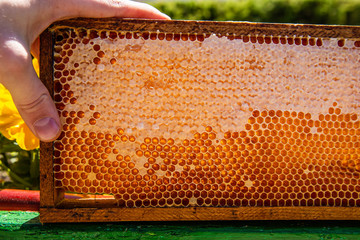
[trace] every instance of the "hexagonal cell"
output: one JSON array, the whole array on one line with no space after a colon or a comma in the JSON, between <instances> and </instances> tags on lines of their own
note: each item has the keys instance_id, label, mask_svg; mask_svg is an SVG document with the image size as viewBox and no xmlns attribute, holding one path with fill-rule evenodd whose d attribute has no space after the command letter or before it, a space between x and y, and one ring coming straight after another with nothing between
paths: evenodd
<instances>
[{"instance_id":1,"label":"hexagonal cell","mask_svg":"<svg viewBox=\"0 0 360 240\"><path fill-rule=\"evenodd\" d=\"M113 194L119 205L128 207L247 206L360 206L358 198L360 165L359 154L360 124L350 92L352 88L348 80L354 78L351 73L338 66L358 66L359 57L344 58L344 49L349 46L348 51L356 50L359 41L285 36L223 36L200 34L152 32L141 33L92 30L85 32L68 29L56 38L54 54L54 97L58 111L64 123L63 133L54 144L56 160L54 164L56 187L81 193L102 193ZM319 52L321 46L322 56L333 55L333 65L320 64L312 52ZM279 52L286 52L291 57L277 58ZM316 94L326 86L326 94ZM325 79L328 74L333 80ZM295 81L302 75L302 81Z\"/></svg>"}]
</instances>

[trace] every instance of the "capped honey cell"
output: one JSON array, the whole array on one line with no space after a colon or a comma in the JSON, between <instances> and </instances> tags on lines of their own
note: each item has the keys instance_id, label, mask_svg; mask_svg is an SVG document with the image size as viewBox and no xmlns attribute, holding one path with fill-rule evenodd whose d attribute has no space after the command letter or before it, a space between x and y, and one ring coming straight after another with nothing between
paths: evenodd
<instances>
[{"instance_id":1,"label":"capped honey cell","mask_svg":"<svg viewBox=\"0 0 360 240\"><path fill-rule=\"evenodd\" d=\"M224 34L213 34L189 32L133 31L82 30L68 28L54 30L59 37L55 37L53 75L54 99L63 124L62 134L54 143L54 176L56 189L86 194L111 194L117 202L119 207L136 208L159 207L269 207L326 206L359 207L360 177L360 134L359 107L353 96L360 90L354 82L360 81L357 71L360 60L359 39L331 38L296 36L257 35L232 33Z\"/></svg>"}]
</instances>

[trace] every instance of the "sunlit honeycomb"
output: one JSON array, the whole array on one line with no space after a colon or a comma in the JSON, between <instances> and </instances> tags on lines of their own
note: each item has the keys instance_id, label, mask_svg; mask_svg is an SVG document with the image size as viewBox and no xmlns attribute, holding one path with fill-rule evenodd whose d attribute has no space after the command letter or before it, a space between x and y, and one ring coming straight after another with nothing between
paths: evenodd
<instances>
[{"instance_id":1,"label":"sunlit honeycomb","mask_svg":"<svg viewBox=\"0 0 360 240\"><path fill-rule=\"evenodd\" d=\"M62 135L54 142L54 160L55 186L66 191L90 194L112 194L120 207L259 206L360 206L360 122L359 117L360 91L360 40L283 36L249 36L148 32L131 32L73 29L57 29L54 53L54 97L63 125Z\"/></svg>"}]
</instances>

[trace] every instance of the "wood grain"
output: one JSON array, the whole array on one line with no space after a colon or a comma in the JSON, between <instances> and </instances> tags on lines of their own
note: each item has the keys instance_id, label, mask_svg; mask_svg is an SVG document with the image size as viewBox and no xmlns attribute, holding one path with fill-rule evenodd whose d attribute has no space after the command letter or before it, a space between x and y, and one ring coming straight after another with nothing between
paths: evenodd
<instances>
[{"instance_id":1,"label":"wood grain","mask_svg":"<svg viewBox=\"0 0 360 240\"><path fill-rule=\"evenodd\" d=\"M285 24L263 23L237 22L225 22L203 21L167 20L150 20L128 19L109 18L105 19L97 19L77 18L56 22L50 28L53 30L59 28L70 28L97 29L106 30L140 32L144 31L155 32L188 33L205 34L210 33L224 35L230 35L273 36L312 37L333 38L360 38L360 26L319 25L301 24Z\"/></svg>"},{"instance_id":2,"label":"wood grain","mask_svg":"<svg viewBox=\"0 0 360 240\"><path fill-rule=\"evenodd\" d=\"M40 193L41 191L40 200L40 207L50 207L54 206L55 202L54 196L55 188L54 190L53 167L53 143L49 143L41 142L40 145ZM40 39L41 50L40 53L40 78L41 80L47 88L52 98L54 94L53 85L53 66L52 64L53 60L52 56L53 48L53 43L52 36L51 32L46 30L41 34Z\"/></svg>"},{"instance_id":3,"label":"wood grain","mask_svg":"<svg viewBox=\"0 0 360 240\"><path fill-rule=\"evenodd\" d=\"M360 220L360 213L359 209L340 207L250 207L228 208L200 207L195 208L191 207L187 208L99 208L85 208L63 209L40 208L40 221L44 223L59 222L95 222L99 221L104 222L129 221L183 221L216 220Z\"/></svg>"}]
</instances>

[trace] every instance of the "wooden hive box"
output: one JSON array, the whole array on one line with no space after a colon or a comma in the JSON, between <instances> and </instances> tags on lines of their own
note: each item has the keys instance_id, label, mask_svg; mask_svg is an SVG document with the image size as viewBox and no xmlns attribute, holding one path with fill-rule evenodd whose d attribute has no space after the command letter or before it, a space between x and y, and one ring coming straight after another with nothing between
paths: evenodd
<instances>
[{"instance_id":1,"label":"wooden hive box","mask_svg":"<svg viewBox=\"0 0 360 240\"><path fill-rule=\"evenodd\" d=\"M63 132L57 140L51 143L41 143L41 205L40 218L42 222L139 221L216 220L265 220L360 219L360 28L356 26L332 26L222 22L100 19L77 19L58 22L41 34L41 78L53 97L63 124ZM66 192L82 193L83 197L79 199L65 198Z\"/></svg>"}]
</instances>

